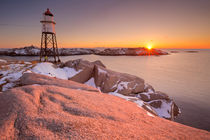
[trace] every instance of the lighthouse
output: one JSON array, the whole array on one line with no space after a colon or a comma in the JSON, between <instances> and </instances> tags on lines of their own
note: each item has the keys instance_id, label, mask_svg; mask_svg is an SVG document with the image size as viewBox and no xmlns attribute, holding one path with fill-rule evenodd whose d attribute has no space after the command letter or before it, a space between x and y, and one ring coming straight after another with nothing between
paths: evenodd
<instances>
[{"instance_id":1,"label":"lighthouse","mask_svg":"<svg viewBox=\"0 0 210 140\"><path fill-rule=\"evenodd\" d=\"M48 61L48 57L51 56L55 57L54 58L54 62L60 62L58 49L56 37L55 26L54 16L50 11L48 8L43 14L42 20L40 21L42 25L41 45L40 56L40 60L41 62L44 57L44 61Z\"/></svg>"}]
</instances>

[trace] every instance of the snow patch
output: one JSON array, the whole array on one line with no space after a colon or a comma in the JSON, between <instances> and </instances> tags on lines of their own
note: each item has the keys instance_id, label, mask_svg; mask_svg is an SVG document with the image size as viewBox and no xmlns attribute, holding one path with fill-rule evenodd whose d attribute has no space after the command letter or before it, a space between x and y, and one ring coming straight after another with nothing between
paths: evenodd
<instances>
[{"instance_id":1,"label":"snow patch","mask_svg":"<svg viewBox=\"0 0 210 140\"><path fill-rule=\"evenodd\" d=\"M171 113L171 108L172 102L169 102L169 103L164 100L161 100L162 103L160 108L156 108L152 107L153 111L154 109L155 111L158 115L159 116L163 118L170 118L171 116L170 111ZM154 99L153 101L155 101Z\"/></svg>"},{"instance_id":2,"label":"snow patch","mask_svg":"<svg viewBox=\"0 0 210 140\"><path fill-rule=\"evenodd\" d=\"M147 94L150 92L143 92L139 93L142 94L148 97L149 100L150 98L151 97ZM137 97L140 98L142 97L138 94Z\"/></svg>"},{"instance_id":3,"label":"snow patch","mask_svg":"<svg viewBox=\"0 0 210 140\"><path fill-rule=\"evenodd\" d=\"M15 84L13 83L9 83L5 84L2 88L2 91L5 91L15 86Z\"/></svg>"},{"instance_id":4,"label":"snow patch","mask_svg":"<svg viewBox=\"0 0 210 140\"><path fill-rule=\"evenodd\" d=\"M39 63L34 66L29 62L25 62L24 64L11 64L5 65L4 69L1 69L0 72L1 76L2 74L2 78L0 78L0 84L2 87L2 91L5 91L9 89L14 87L18 82L18 81L23 74L26 73L30 73L32 72L40 74L58 78L67 80L75 75L81 71L82 70L77 71L73 68L63 67L65 68L57 68L56 65L47 62L43 63Z\"/></svg>"},{"instance_id":5,"label":"snow patch","mask_svg":"<svg viewBox=\"0 0 210 140\"><path fill-rule=\"evenodd\" d=\"M106 71L99 68L98 69L99 73L106 73L104 74L108 73Z\"/></svg>"},{"instance_id":6,"label":"snow patch","mask_svg":"<svg viewBox=\"0 0 210 140\"><path fill-rule=\"evenodd\" d=\"M24 65L26 64L8 64L10 65L5 65L4 69L2 69L0 70L0 74L2 74L2 78L0 80L0 84L2 87L2 91L5 91L15 86L17 81L18 81L23 74L26 70L32 67L31 65L29 66Z\"/></svg>"},{"instance_id":7,"label":"snow patch","mask_svg":"<svg viewBox=\"0 0 210 140\"><path fill-rule=\"evenodd\" d=\"M0 58L0 62L6 63L8 61L1 59Z\"/></svg>"},{"instance_id":8,"label":"snow patch","mask_svg":"<svg viewBox=\"0 0 210 140\"><path fill-rule=\"evenodd\" d=\"M23 62L26 64L33 64L30 62Z\"/></svg>"},{"instance_id":9,"label":"snow patch","mask_svg":"<svg viewBox=\"0 0 210 140\"><path fill-rule=\"evenodd\" d=\"M91 78L86 82L84 84L91 86L95 88L97 88L95 84L95 81L93 77Z\"/></svg>"},{"instance_id":10,"label":"snow patch","mask_svg":"<svg viewBox=\"0 0 210 140\"><path fill-rule=\"evenodd\" d=\"M37 73L42 75L51 76L49 77L54 77L67 80L80 72L82 70L77 71L73 68L66 67L62 68L56 68L54 64L48 62L44 62L42 63L38 63L31 71L35 73Z\"/></svg>"},{"instance_id":11,"label":"snow patch","mask_svg":"<svg viewBox=\"0 0 210 140\"><path fill-rule=\"evenodd\" d=\"M121 81L120 84L119 82L117 88L115 92L117 92L124 89L127 89L128 87L129 82L125 82Z\"/></svg>"},{"instance_id":12,"label":"snow patch","mask_svg":"<svg viewBox=\"0 0 210 140\"><path fill-rule=\"evenodd\" d=\"M148 89L148 93L153 93L155 92L151 89Z\"/></svg>"},{"instance_id":13,"label":"snow patch","mask_svg":"<svg viewBox=\"0 0 210 140\"><path fill-rule=\"evenodd\" d=\"M25 49L19 49L14 51L16 52L14 53L19 54L26 54L26 53Z\"/></svg>"},{"instance_id":14,"label":"snow patch","mask_svg":"<svg viewBox=\"0 0 210 140\"><path fill-rule=\"evenodd\" d=\"M128 101L131 101L137 104L139 106L137 107L142 107L144 105L144 101L141 100L136 97L127 96L120 94L116 92L109 92L110 95L113 95L124 99Z\"/></svg>"},{"instance_id":15,"label":"snow patch","mask_svg":"<svg viewBox=\"0 0 210 140\"><path fill-rule=\"evenodd\" d=\"M147 115L152 117L156 117L154 115L149 112L147 112Z\"/></svg>"}]
</instances>

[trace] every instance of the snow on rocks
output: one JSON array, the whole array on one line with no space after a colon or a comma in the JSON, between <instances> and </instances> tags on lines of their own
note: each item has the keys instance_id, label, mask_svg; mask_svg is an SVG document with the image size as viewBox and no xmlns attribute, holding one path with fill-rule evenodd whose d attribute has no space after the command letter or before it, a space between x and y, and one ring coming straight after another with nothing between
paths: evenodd
<instances>
[{"instance_id":1,"label":"snow on rocks","mask_svg":"<svg viewBox=\"0 0 210 140\"><path fill-rule=\"evenodd\" d=\"M67 80L75 75L81 71L79 70L77 71L73 68L66 67L62 68L60 68L53 64L48 62L42 62L44 63L39 63L32 68L31 70L32 72L48 76L53 77L54 77Z\"/></svg>"},{"instance_id":2,"label":"snow on rocks","mask_svg":"<svg viewBox=\"0 0 210 140\"><path fill-rule=\"evenodd\" d=\"M157 91L155 91L153 87L149 84L145 84L143 79L128 74L116 72L109 70L104 67L103 67L96 65L93 70L93 75L90 79L83 83L94 87L95 87L102 91L104 93L108 93L122 98L127 100L132 101L138 104L138 106L142 107L142 106L154 114L156 114L161 117L169 119L173 118L172 117L172 115L176 116L180 113L179 109L172 99L171 100L167 94ZM74 62L79 60L75 60L70 63L76 63ZM172 108L172 103L174 106L173 110Z\"/></svg>"},{"instance_id":3,"label":"snow on rocks","mask_svg":"<svg viewBox=\"0 0 210 140\"><path fill-rule=\"evenodd\" d=\"M7 61L3 59L0 59L0 63L6 63Z\"/></svg>"},{"instance_id":4,"label":"snow on rocks","mask_svg":"<svg viewBox=\"0 0 210 140\"><path fill-rule=\"evenodd\" d=\"M128 96L123 95L117 92L117 90L114 92L109 92L108 94L122 98L128 101L130 101L136 103L138 107L144 108L146 110L150 112L151 115L152 113L154 117L154 115L157 116L157 113L153 110L151 106L143 101L136 97ZM100 89L98 90L101 91L99 86L98 88L95 83L94 77L93 77L91 78L86 82L84 84L91 86L95 88L96 88Z\"/></svg>"},{"instance_id":5,"label":"snow on rocks","mask_svg":"<svg viewBox=\"0 0 210 140\"><path fill-rule=\"evenodd\" d=\"M1 65L0 76L1 74L0 79L0 91L5 91L17 85L17 83L19 79L22 75L25 72L33 66L31 65L25 64L21 62L17 61L18 62L14 62L17 64L14 64L10 62L6 63L2 66Z\"/></svg>"},{"instance_id":6,"label":"snow on rocks","mask_svg":"<svg viewBox=\"0 0 210 140\"><path fill-rule=\"evenodd\" d=\"M95 66L97 65L103 67L105 67L101 61L97 61L91 62L85 60L79 59L75 60L72 60L68 61L62 65L64 66L62 67L67 67L76 69L77 71L80 70L80 72L71 78L69 79L80 83L83 83L89 80L92 76L94 71L93 71Z\"/></svg>"},{"instance_id":7,"label":"snow on rocks","mask_svg":"<svg viewBox=\"0 0 210 140\"><path fill-rule=\"evenodd\" d=\"M176 117L177 116L181 113L179 108L177 106L172 99L170 99L168 95L164 93L159 91L155 91L153 87L150 85L146 84L145 92L139 93L135 96L137 97L150 105L152 108L158 115L159 116L163 118L170 119L174 116ZM173 104L173 108L172 110L172 106Z\"/></svg>"},{"instance_id":8,"label":"snow on rocks","mask_svg":"<svg viewBox=\"0 0 210 140\"><path fill-rule=\"evenodd\" d=\"M170 119L172 114L176 117L180 112L179 108L176 105L173 100L172 100L164 93L153 90L155 89L151 85L145 84L143 79L132 75L117 72L106 69L102 62L99 61L91 62L79 59L80 60L71 60L62 65L58 66L52 63L46 62L33 64L30 62L18 62L20 61L7 63L5 65L1 65L0 76L0 90L5 91L16 86L20 83L20 79L24 73L35 73L47 76L66 80L70 80L85 84L97 89L102 92L117 96L126 100L131 101L137 104L138 106L143 108L153 115L157 115L164 118ZM29 79L25 84L29 83L32 81ZM36 82L30 84L41 84ZM172 109L171 105L174 105L173 110ZM26 75L24 79L27 79ZM56 84L57 83L51 83Z\"/></svg>"},{"instance_id":9,"label":"snow on rocks","mask_svg":"<svg viewBox=\"0 0 210 140\"><path fill-rule=\"evenodd\" d=\"M26 56L35 56L39 55L40 51L41 50L37 47L33 46L28 46L30 47L18 48L11 49L11 54L10 52L11 55Z\"/></svg>"},{"instance_id":10,"label":"snow on rocks","mask_svg":"<svg viewBox=\"0 0 210 140\"><path fill-rule=\"evenodd\" d=\"M158 114L154 111L150 105L141 100L136 97L127 96L120 94L116 92L111 92L108 94L112 95L122 98L128 101L130 101L136 103L138 107L143 108L153 116L158 116Z\"/></svg>"},{"instance_id":11,"label":"snow on rocks","mask_svg":"<svg viewBox=\"0 0 210 140\"><path fill-rule=\"evenodd\" d=\"M73 68L66 67L60 68L53 64L48 62L33 64L30 62L22 62L16 61L18 62L10 62L0 67L4 67L0 69L0 91L5 91L16 86L24 73L28 73L31 72L40 74L52 77L54 77L67 80L75 75L81 71L79 70L77 71Z\"/></svg>"},{"instance_id":12,"label":"snow on rocks","mask_svg":"<svg viewBox=\"0 0 210 140\"><path fill-rule=\"evenodd\" d=\"M99 68L98 70L99 74L104 73L104 74L108 73L104 70Z\"/></svg>"},{"instance_id":13,"label":"snow on rocks","mask_svg":"<svg viewBox=\"0 0 210 140\"><path fill-rule=\"evenodd\" d=\"M101 91L105 93L113 92L118 91L116 92L124 95L128 95L137 93L145 91L144 90L144 80L140 78L129 74L116 72L105 68L97 65L94 68L94 72L93 76L95 80L95 83L97 87L100 87Z\"/></svg>"},{"instance_id":14,"label":"snow on rocks","mask_svg":"<svg viewBox=\"0 0 210 140\"><path fill-rule=\"evenodd\" d=\"M95 84L95 81L93 77L91 78L86 82L84 84L91 86L95 88L97 88Z\"/></svg>"},{"instance_id":15,"label":"snow on rocks","mask_svg":"<svg viewBox=\"0 0 210 140\"><path fill-rule=\"evenodd\" d=\"M158 115L159 116L163 118L171 118L171 109L172 101L166 102L168 101L162 100L157 100L153 101L149 102L149 103L153 102L152 103L158 103L158 106L154 107L155 105L152 107ZM149 105L153 106L151 104Z\"/></svg>"}]
</instances>

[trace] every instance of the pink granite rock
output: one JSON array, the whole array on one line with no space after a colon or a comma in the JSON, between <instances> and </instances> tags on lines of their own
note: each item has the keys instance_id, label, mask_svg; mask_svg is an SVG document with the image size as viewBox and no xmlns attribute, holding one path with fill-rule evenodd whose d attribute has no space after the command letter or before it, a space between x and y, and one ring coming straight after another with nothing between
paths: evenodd
<instances>
[{"instance_id":1,"label":"pink granite rock","mask_svg":"<svg viewBox=\"0 0 210 140\"><path fill-rule=\"evenodd\" d=\"M51 85L50 80L46 80L42 79L42 84L45 83L45 85L31 85L15 88L2 93L0 93L0 133L1 139L40 139L44 140L69 139L146 139L182 139L189 140L210 139L210 133L206 131L186 126L181 124L156 117L153 116L133 103L111 95L105 94L100 94L96 92L84 90L78 90L85 88L81 85L75 85L75 83L71 83L72 87L78 87L78 89L70 89L72 88L61 87L57 84Z\"/></svg>"}]
</instances>

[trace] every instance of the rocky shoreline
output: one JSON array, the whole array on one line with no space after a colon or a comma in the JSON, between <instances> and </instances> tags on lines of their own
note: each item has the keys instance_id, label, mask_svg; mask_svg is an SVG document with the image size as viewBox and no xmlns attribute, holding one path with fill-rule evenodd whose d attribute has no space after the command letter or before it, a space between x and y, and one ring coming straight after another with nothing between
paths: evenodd
<instances>
[{"instance_id":1,"label":"rocky shoreline","mask_svg":"<svg viewBox=\"0 0 210 140\"><path fill-rule=\"evenodd\" d=\"M48 62L44 63L35 63L19 61L20 62L8 62L11 64L2 65L0 84L1 90L4 91L19 85L24 85L20 80L23 76L25 80L26 79L33 79L30 75L37 77L37 75L29 74L26 76L28 72L59 78L61 79L74 81L79 83L88 85L98 89L99 90L104 93L115 95L125 99L136 103L154 115L164 118L172 120L182 112L180 110L173 100L169 98L167 94L157 91L150 85L146 83L143 79L133 75L122 73L117 72L107 69L105 65L99 60L92 62L86 60L78 59L76 60L71 60L57 65Z\"/></svg>"},{"instance_id":2,"label":"rocky shoreline","mask_svg":"<svg viewBox=\"0 0 210 140\"><path fill-rule=\"evenodd\" d=\"M108 69L101 61L90 62L86 60L78 59L76 60L71 60L56 65L48 62L42 63L33 62L13 61L0 60L0 85L2 92L0 92L0 135L3 139L7 138L18 139L26 139L30 138L37 139L55 139L59 138L66 139L71 138L75 139L94 138L105 138L114 139L119 138L150 139L154 138L167 139L206 139L210 138L210 133L206 131L193 128L170 121L165 119L172 119L177 116L180 112L179 108L171 98L166 94L155 90L152 86L148 84L141 78L129 74L116 72Z\"/></svg>"},{"instance_id":3,"label":"rocky shoreline","mask_svg":"<svg viewBox=\"0 0 210 140\"><path fill-rule=\"evenodd\" d=\"M60 56L64 56L79 55L88 55L92 54L96 55L115 56L119 56L123 55L130 56L135 56L154 55L167 55L168 53L161 50L155 49L149 50L145 48L141 47L143 48L60 48L58 49ZM40 48L33 46L28 46L30 47L18 48L4 49L0 49L0 55L15 56L39 56L40 54ZM52 55L52 53L50 49L49 51L49 55Z\"/></svg>"}]
</instances>

